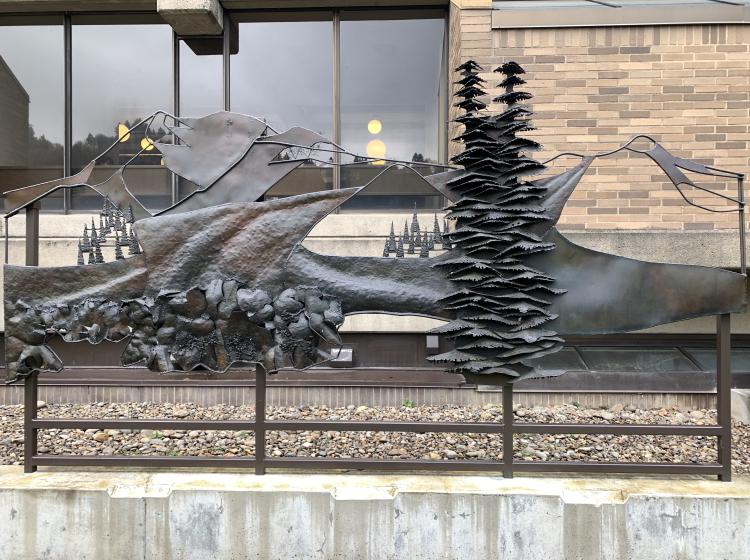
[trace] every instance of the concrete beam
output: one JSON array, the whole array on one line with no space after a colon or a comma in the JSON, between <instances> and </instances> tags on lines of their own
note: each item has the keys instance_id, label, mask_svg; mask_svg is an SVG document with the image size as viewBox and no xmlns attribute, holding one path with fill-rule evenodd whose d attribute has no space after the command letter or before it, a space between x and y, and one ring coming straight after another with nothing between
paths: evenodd
<instances>
[{"instance_id":1,"label":"concrete beam","mask_svg":"<svg viewBox=\"0 0 750 560\"><path fill-rule=\"evenodd\" d=\"M45 12L55 12L118 11L154 11L156 7L156 0L0 0L0 14L8 13Z\"/></svg>"},{"instance_id":2,"label":"concrete beam","mask_svg":"<svg viewBox=\"0 0 750 560\"><path fill-rule=\"evenodd\" d=\"M224 16L221 3L217 0L157 0L157 11L164 20L169 23L177 34L183 36L210 35L218 35L222 33Z\"/></svg>"},{"instance_id":3,"label":"concrete beam","mask_svg":"<svg viewBox=\"0 0 750 560\"><path fill-rule=\"evenodd\" d=\"M130 560L232 558L236 560L267 559L397 558L471 560L482 558L609 560L642 560L743 558L750 546L750 482L746 478L730 483L691 479L587 479L519 478L507 480L489 476L448 476L271 474L260 477L247 474L188 472L141 472L45 471L24 476L20 467L0 467L0 511L5 513L0 538L0 558L101 558Z\"/></svg>"}]
</instances>

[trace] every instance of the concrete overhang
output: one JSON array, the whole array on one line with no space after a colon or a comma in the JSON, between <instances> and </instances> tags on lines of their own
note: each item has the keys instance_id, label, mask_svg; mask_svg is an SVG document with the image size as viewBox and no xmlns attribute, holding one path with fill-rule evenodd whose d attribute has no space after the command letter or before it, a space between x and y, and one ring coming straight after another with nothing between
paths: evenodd
<instances>
[{"instance_id":1,"label":"concrete overhang","mask_svg":"<svg viewBox=\"0 0 750 560\"><path fill-rule=\"evenodd\" d=\"M160 16L171 25L175 32L181 36L194 36L217 35L222 34L224 17L221 3L217 0L157 0L157 10Z\"/></svg>"},{"instance_id":2,"label":"concrete overhang","mask_svg":"<svg viewBox=\"0 0 750 560\"><path fill-rule=\"evenodd\" d=\"M750 23L750 4L738 2L694 1L641 2L643 1L612 0L611 5L597 4L589 2L557 2L553 0L528 0L524 1L493 1L492 22L492 29L625 26L745 23Z\"/></svg>"}]
</instances>

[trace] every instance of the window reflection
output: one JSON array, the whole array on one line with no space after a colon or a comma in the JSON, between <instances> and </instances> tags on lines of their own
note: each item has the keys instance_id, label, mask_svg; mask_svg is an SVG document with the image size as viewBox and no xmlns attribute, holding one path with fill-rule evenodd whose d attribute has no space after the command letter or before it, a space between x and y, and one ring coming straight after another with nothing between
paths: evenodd
<instances>
[{"instance_id":1,"label":"window reflection","mask_svg":"<svg viewBox=\"0 0 750 560\"><path fill-rule=\"evenodd\" d=\"M294 126L307 128L333 140L333 25L330 18L323 21L245 21L239 23L239 50L231 59L231 106L233 111L260 117L280 133ZM265 198L272 198L333 188L333 170L319 163L308 162L303 164L270 190Z\"/></svg>"},{"instance_id":2,"label":"window reflection","mask_svg":"<svg viewBox=\"0 0 750 560\"><path fill-rule=\"evenodd\" d=\"M91 179L92 183L105 180L120 166L133 159L132 166L124 175L129 187L147 207L154 209L166 207L171 203L171 174L161 163L161 156L153 146L149 149L148 136L154 141L165 132L157 127L146 135L142 129L117 143L119 133L140 122L158 109L169 109L172 105L172 33L169 25L78 25L74 22L72 34L73 106L73 142L71 157L74 173L114 143L115 147L99 161ZM101 208L101 199L89 191L75 190L72 196L72 209L84 211ZM142 155L136 155L145 147Z\"/></svg>"},{"instance_id":3,"label":"window reflection","mask_svg":"<svg viewBox=\"0 0 750 560\"><path fill-rule=\"evenodd\" d=\"M343 12L341 26L341 137L343 145L349 150L368 157L436 164L439 160L439 120L441 99L442 51L444 28L444 18L364 20L360 14ZM351 210L413 209L415 202L418 208L433 209L441 207L443 199L406 169L392 174L388 183L382 181L373 185L345 206ZM358 186L382 170L384 161L377 161L342 169L341 187ZM420 167L423 174L439 171Z\"/></svg>"},{"instance_id":4,"label":"window reflection","mask_svg":"<svg viewBox=\"0 0 750 560\"><path fill-rule=\"evenodd\" d=\"M189 44L184 41L179 41L179 63L180 67L179 78L179 116L190 117L200 117L217 112L223 109L223 71L222 56L207 49L200 49L200 42L194 40ZM178 198L183 199L198 188L195 184L185 178L177 177ZM191 44L196 47L197 53L191 48Z\"/></svg>"},{"instance_id":5,"label":"window reflection","mask_svg":"<svg viewBox=\"0 0 750 560\"><path fill-rule=\"evenodd\" d=\"M64 71L62 26L0 26L0 190L5 191L62 177L63 169L64 118ZM63 211L63 194L59 192L42 200L42 211Z\"/></svg>"}]
</instances>

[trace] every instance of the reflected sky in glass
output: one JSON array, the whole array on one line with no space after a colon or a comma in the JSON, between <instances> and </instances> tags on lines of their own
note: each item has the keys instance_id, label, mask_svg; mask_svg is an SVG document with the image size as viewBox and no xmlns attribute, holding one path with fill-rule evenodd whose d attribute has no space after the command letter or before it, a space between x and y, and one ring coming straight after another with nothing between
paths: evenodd
<instances>
[{"instance_id":1,"label":"reflected sky in glass","mask_svg":"<svg viewBox=\"0 0 750 560\"><path fill-rule=\"evenodd\" d=\"M50 141L60 143L64 142L64 79L63 34L62 26L0 26L0 56L11 73L29 96L29 120L37 136L43 135ZM3 71L1 80L6 80L6 75ZM3 90L10 84L6 83L1 86Z\"/></svg>"},{"instance_id":2,"label":"reflected sky in glass","mask_svg":"<svg viewBox=\"0 0 750 560\"><path fill-rule=\"evenodd\" d=\"M333 31L331 21L302 22L245 22L239 24L239 52L231 57L231 106L233 111L262 118L278 131L283 131L294 126L301 126L322 134L331 139L333 135L333 53L332 49Z\"/></svg>"},{"instance_id":3,"label":"reflected sky in glass","mask_svg":"<svg viewBox=\"0 0 750 560\"><path fill-rule=\"evenodd\" d=\"M223 109L222 74L222 55L196 55L190 47L184 42L180 40L180 116L199 117L219 111Z\"/></svg>"},{"instance_id":4,"label":"reflected sky in glass","mask_svg":"<svg viewBox=\"0 0 750 560\"><path fill-rule=\"evenodd\" d=\"M439 96L444 26L444 19L425 19L421 20L341 21L341 104L342 144L351 151L367 155L378 157L384 150L387 158L411 161L415 152L434 161L438 161Z\"/></svg>"},{"instance_id":5,"label":"reflected sky in glass","mask_svg":"<svg viewBox=\"0 0 750 560\"><path fill-rule=\"evenodd\" d=\"M172 106L172 30L167 24L159 25L74 25L72 35L73 111L73 143L85 140L89 134L115 136L117 123L142 119L158 109L170 111ZM74 161L74 166L85 163L81 161Z\"/></svg>"}]
</instances>

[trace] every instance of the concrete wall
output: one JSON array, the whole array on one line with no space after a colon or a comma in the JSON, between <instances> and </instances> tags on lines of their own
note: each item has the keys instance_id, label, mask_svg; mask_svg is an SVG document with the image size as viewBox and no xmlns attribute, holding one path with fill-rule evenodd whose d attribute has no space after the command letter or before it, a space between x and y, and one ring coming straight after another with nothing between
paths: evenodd
<instances>
[{"instance_id":1,"label":"concrete wall","mask_svg":"<svg viewBox=\"0 0 750 560\"><path fill-rule=\"evenodd\" d=\"M0 467L0 511L5 522L0 537L0 559L108 560L305 559L468 559L511 558L519 560L654 560L743 558L750 549L750 481L727 483L694 480L582 479L521 478L510 480L484 476L265 475L190 473L149 473L45 472L24 476L18 467Z\"/></svg>"}]
</instances>

